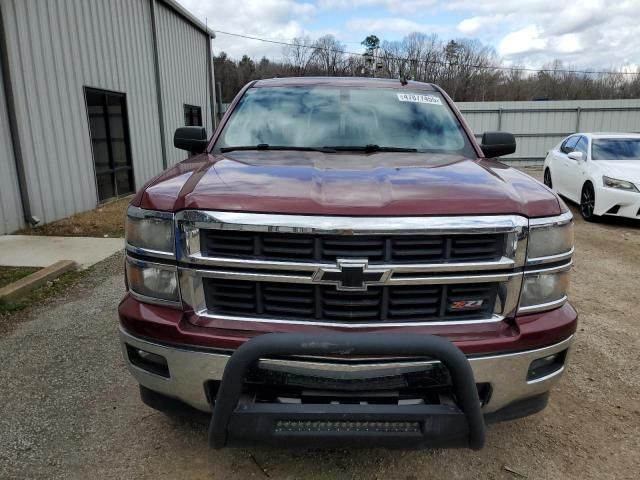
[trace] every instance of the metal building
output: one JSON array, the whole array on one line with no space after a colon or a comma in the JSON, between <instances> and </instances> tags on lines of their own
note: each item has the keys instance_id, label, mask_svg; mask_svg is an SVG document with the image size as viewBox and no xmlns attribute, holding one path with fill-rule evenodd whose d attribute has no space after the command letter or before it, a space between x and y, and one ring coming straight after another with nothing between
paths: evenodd
<instances>
[{"instance_id":1,"label":"metal building","mask_svg":"<svg viewBox=\"0 0 640 480\"><path fill-rule=\"evenodd\" d=\"M0 234L10 233L37 219L44 224L95 207L100 203L133 192L159 172L185 158L185 153L173 148L172 135L177 126L202 124L211 133L215 116L211 43L214 34L173 0L0 0Z\"/></svg>"}]
</instances>

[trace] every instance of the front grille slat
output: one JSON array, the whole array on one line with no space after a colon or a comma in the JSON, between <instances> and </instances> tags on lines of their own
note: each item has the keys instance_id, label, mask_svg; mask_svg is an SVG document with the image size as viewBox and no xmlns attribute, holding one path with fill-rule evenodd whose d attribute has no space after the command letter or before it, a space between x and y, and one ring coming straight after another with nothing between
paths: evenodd
<instances>
[{"instance_id":1,"label":"front grille slat","mask_svg":"<svg viewBox=\"0 0 640 480\"><path fill-rule=\"evenodd\" d=\"M367 299L369 298L353 299L348 300L345 302L344 300L337 298L333 299L325 297L324 302L325 305L334 306L344 306L346 303L349 307L362 306L375 306L379 304L379 300L375 298Z\"/></svg>"},{"instance_id":2,"label":"front grille slat","mask_svg":"<svg viewBox=\"0 0 640 480\"><path fill-rule=\"evenodd\" d=\"M377 318L378 310L374 309L364 310L359 310L349 309L345 311L345 309L328 309L324 308L323 311L325 317L329 319L340 320L349 320L354 318L364 320L369 320L373 321Z\"/></svg>"},{"instance_id":3,"label":"front grille slat","mask_svg":"<svg viewBox=\"0 0 640 480\"><path fill-rule=\"evenodd\" d=\"M233 316L263 317L301 321L331 321L352 323L389 321L430 322L491 317L497 292L497 283L481 284L383 286L370 287L365 291L339 291L334 286L316 285L304 285L280 282L259 282L210 278L202 278L208 311L213 314ZM476 301L472 309L452 309L452 302Z\"/></svg>"},{"instance_id":4,"label":"front grille slat","mask_svg":"<svg viewBox=\"0 0 640 480\"><path fill-rule=\"evenodd\" d=\"M433 308L395 308L391 310L392 317L396 317L396 316L401 318L405 317L424 316L428 316L436 314L439 308L435 307Z\"/></svg>"},{"instance_id":5,"label":"front grille slat","mask_svg":"<svg viewBox=\"0 0 640 480\"><path fill-rule=\"evenodd\" d=\"M264 308L266 312L283 313L298 314L306 316L314 312L312 308L305 308L292 306L276 305L270 304Z\"/></svg>"},{"instance_id":6,"label":"front grille slat","mask_svg":"<svg viewBox=\"0 0 640 480\"><path fill-rule=\"evenodd\" d=\"M423 298L408 297L406 298L394 298L389 301L392 306L407 305L411 305L432 304L438 304L438 298Z\"/></svg>"}]
</instances>

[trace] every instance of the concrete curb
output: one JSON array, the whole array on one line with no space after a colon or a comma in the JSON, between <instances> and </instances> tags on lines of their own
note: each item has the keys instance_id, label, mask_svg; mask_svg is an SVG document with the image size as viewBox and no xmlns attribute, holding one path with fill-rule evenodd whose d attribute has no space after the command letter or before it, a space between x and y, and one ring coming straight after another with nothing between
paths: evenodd
<instances>
[{"instance_id":1,"label":"concrete curb","mask_svg":"<svg viewBox=\"0 0 640 480\"><path fill-rule=\"evenodd\" d=\"M37 288L67 272L78 268L78 263L68 260L62 260L29 275L0 289L0 299L9 302L14 301L24 296Z\"/></svg>"}]
</instances>

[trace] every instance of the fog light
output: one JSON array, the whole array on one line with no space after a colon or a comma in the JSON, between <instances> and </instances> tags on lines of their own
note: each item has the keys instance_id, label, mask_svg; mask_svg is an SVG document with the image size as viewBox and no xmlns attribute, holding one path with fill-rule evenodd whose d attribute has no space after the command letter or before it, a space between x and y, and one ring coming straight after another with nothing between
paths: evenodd
<instances>
[{"instance_id":1,"label":"fog light","mask_svg":"<svg viewBox=\"0 0 640 480\"><path fill-rule=\"evenodd\" d=\"M527 381L533 381L538 380L558 371L563 368L567 350L541 358L534 360L530 365L527 376Z\"/></svg>"},{"instance_id":2,"label":"fog light","mask_svg":"<svg viewBox=\"0 0 640 480\"><path fill-rule=\"evenodd\" d=\"M168 365L166 358L160 355L153 353L127 345L126 345L128 356L131 363L137 367L152 373L166 377L170 377Z\"/></svg>"}]
</instances>

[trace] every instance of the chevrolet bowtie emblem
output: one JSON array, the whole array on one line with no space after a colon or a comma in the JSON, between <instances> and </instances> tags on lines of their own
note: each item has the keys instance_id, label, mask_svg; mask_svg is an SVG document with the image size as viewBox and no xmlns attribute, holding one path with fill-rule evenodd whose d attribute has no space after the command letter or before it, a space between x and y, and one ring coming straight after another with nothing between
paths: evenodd
<instances>
[{"instance_id":1,"label":"chevrolet bowtie emblem","mask_svg":"<svg viewBox=\"0 0 640 480\"><path fill-rule=\"evenodd\" d=\"M391 269L385 268L369 268L367 259L338 259L336 267L320 267L315 273L313 279L313 283L318 283L335 285L337 290L346 291L366 291L369 285L377 285L384 284L391 274Z\"/></svg>"}]
</instances>

